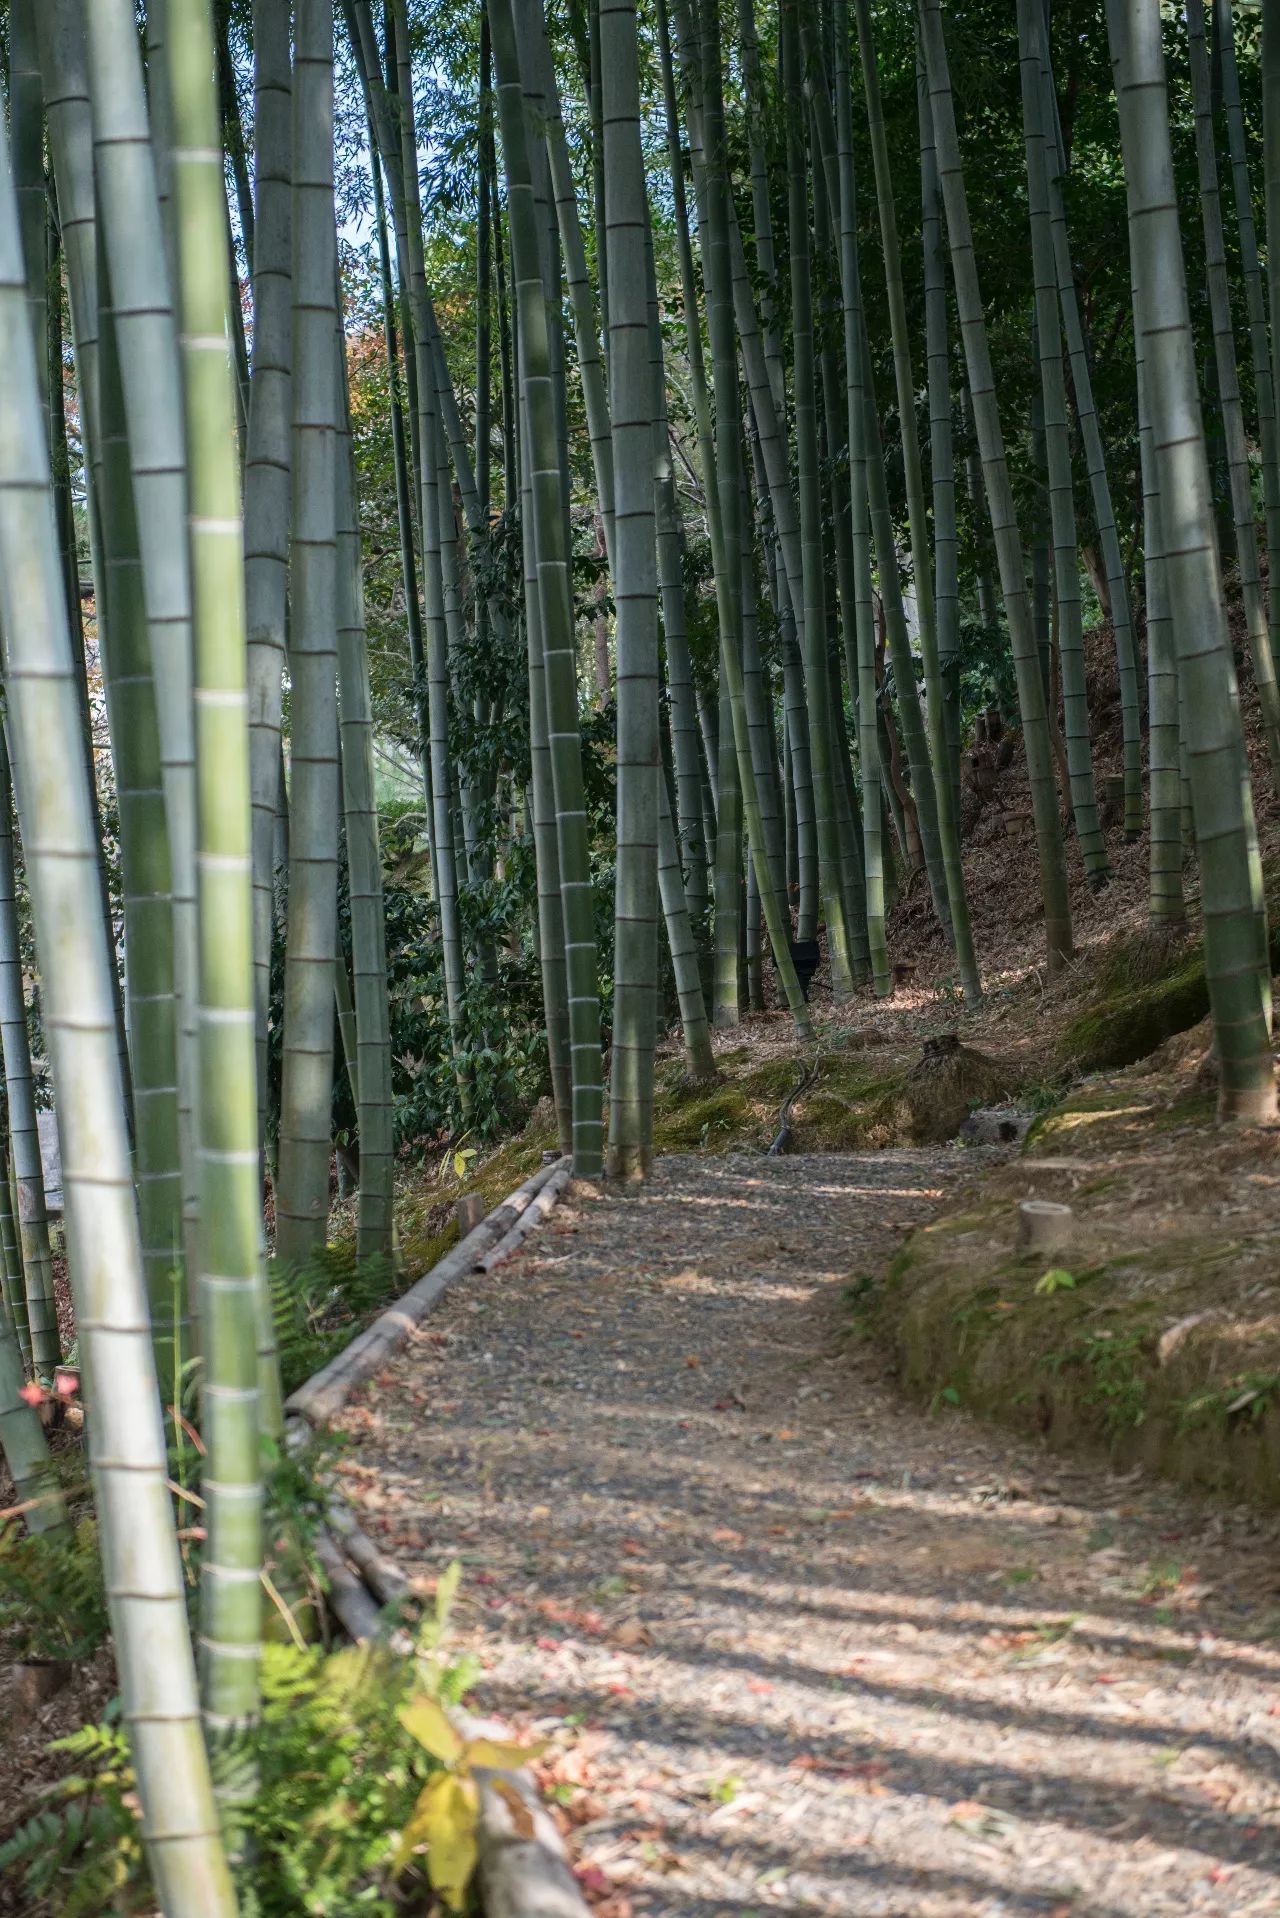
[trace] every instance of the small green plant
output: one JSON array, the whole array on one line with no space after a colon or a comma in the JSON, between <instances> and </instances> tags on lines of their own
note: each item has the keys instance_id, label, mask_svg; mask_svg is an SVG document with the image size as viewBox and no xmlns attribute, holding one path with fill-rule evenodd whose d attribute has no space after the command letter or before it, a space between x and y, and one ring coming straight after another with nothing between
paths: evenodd
<instances>
[{"instance_id":1,"label":"small green plant","mask_svg":"<svg viewBox=\"0 0 1280 1918\"><path fill-rule=\"evenodd\" d=\"M1037 1282L1034 1288L1036 1294L1042 1296L1051 1296L1057 1291L1067 1289L1073 1290L1076 1286L1076 1279L1071 1272L1063 1268L1050 1268Z\"/></svg>"},{"instance_id":2,"label":"small green plant","mask_svg":"<svg viewBox=\"0 0 1280 1918\"><path fill-rule=\"evenodd\" d=\"M0 1624L15 1660L81 1660L91 1657L106 1638L108 1622L95 1523L86 1517L70 1535L25 1534L16 1523L0 1525Z\"/></svg>"}]
</instances>

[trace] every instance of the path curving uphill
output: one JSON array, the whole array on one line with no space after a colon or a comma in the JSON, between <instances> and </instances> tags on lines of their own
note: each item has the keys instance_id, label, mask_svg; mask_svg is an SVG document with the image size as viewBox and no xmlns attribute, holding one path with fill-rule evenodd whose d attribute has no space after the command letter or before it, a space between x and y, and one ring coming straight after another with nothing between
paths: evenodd
<instances>
[{"instance_id":1,"label":"path curving uphill","mask_svg":"<svg viewBox=\"0 0 1280 1918\"><path fill-rule=\"evenodd\" d=\"M581 1879L601 1918L800 1918L1155 1918L1280 1912L1280 1586L1274 1523L1109 1475L1098 1460L1064 1462L940 1407L932 1417L898 1397L877 1355L850 1336L849 1280L881 1271L897 1245L974 1166L977 1154L951 1149L769 1159L670 1157L643 1189L574 1193L516 1261L460 1286L337 1421L356 1441L344 1475L365 1527L410 1573L431 1579L455 1555L467 1566L457 1636L484 1661L477 1706L553 1738L542 1778L571 1825Z\"/></svg>"}]
</instances>

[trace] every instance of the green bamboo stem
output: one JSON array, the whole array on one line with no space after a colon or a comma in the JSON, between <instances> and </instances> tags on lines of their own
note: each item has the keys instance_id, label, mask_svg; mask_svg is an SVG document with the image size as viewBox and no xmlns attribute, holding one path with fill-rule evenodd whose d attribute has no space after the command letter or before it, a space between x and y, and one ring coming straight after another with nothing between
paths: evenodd
<instances>
[{"instance_id":1,"label":"green bamboo stem","mask_svg":"<svg viewBox=\"0 0 1280 1918\"><path fill-rule=\"evenodd\" d=\"M1196 131L1196 145L1205 251L1205 268L1212 325L1220 411L1225 447L1243 604L1256 685L1271 761L1273 780L1280 784L1280 697L1261 576L1258 533L1253 503L1252 474L1240 391L1223 226L1203 0L1184 0Z\"/></svg>"},{"instance_id":2,"label":"green bamboo stem","mask_svg":"<svg viewBox=\"0 0 1280 1918\"><path fill-rule=\"evenodd\" d=\"M557 82L549 48L541 0L521 0L522 62L528 61L527 87L531 79L541 100L544 137L564 263L598 501L611 573L615 564L614 513L614 450L610 422L610 403L599 329L578 208L577 194ZM608 187L608 157L604 157L606 202ZM608 251L598 234L597 249ZM599 31L606 32L602 15Z\"/></svg>"},{"instance_id":3,"label":"green bamboo stem","mask_svg":"<svg viewBox=\"0 0 1280 1918\"><path fill-rule=\"evenodd\" d=\"M1267 321L1267 299L1260 260L1247 154L1245 128L1235 44L1232 0L1214 0L1215 45L1220 59L1222 105L1226 121L1251 350L1259 439L1262 456L1269 581L1280 581L1280 429L1277 422L1273 361ZM1269 631L1273 657L1280 649L1280 590L1269 593ZM1263 35L1268 9L1264 8Z\"/></svg>"},{"instance_id":4,"label":"green bamboo stem","mask_svg":"<svg viewBox=\"0 0 1280 1918\"><path fill-rule=\"evenodd\" d=\"M104 253L95 280L102 303L96 354L100 408L94 468L101 523L98 628L119 814L126 967L126 1006L131 1054L138 1210L158 1376L167 1392L192 1344L182 1264L182 1183L178 1149L177 1014L171 865L160 743L109 272Z\"/></svg>"},{"instance_id":5,"label":"green bamboo stem","mask_svg":"<svg viewBox=\"0 0 1280 1918\"><path fill-rule=\"evenodd\" d=\"M1108 21L1127 185L1135 288L1135 328L1139 337L1163 530L1166 571L1201 873L1206 973L1221 1077L1218 1107L1222 1115L1254 1122L1275 1118L1276 1094L1269 1039L1270 990L1264 898L1232 656L1223 603L1174 185L1160 12L1155 0L1108 0Z\"/></svg>"},{"instance_id":6,"label":"green bamboo stem","mask_svg":"<svg viewBox=\"0 0 1280 1918\"><path fill-rule=\"evenodd\" d=\"M878 998L893 990L885 937L885 893L881 761L879 749L868 481L868 410L862 346L863 314L859 267L847 0L839 0L835 8L835 101L837 138L839 225L845 371L847 396L852 564L852 604L844 606L845 659L851 687L857 693L859 765L862 795L862 847L867 934L873 989Z\"/></svg>"},{"instance_id":7,"label":"green bamboo stem","mask_svg":"<svg viewBox=\"0 0 1280 1918\"><path fill-rule=\"evenodd\" d=\"M741 953L743 941L743 799L740 769L734 742L734 714L726 645L722 640L719 681L717 731L719 743L716 788L716 830L713 887L714 919L712 1021L717 1030L737 1026L741 1017Z\"/></svg>"},{"instance_id":8,"label":"green bamboo stem","mask_svg":"<svg viewBox=\"0 0 1280 1918\"><path fill-rule=\"evenodd\" d=\"M38 0L11 0L9 15L9 104L11 153L26 278L28 310L35 347L47 441L50 437L50 390L48 348L48 210L44 171L44 112L43 87L37 49L36 26Z\"/></svg>"},{"instance_id":9,"label":"green bamboo stem","mask_svg":"<svg viewBox=\"0 0 1280 1918\"><path fill-rule=\"evenodd\" d=\"M45 1031L58 1099L71 1282L92 1416L89 1422L90 1461L122 1702L138 1782L143 1836L159 1907L171 1918L234 1918L236 1906L218 1826L203 1739L172 1506L132 1182L108 952L97 887L91 803L80 744L80 714L55 523L6 138L0 135L0 357L8 372L0 387L0 611L4 675L36 942L42 969Z\"/></svg>"},{"instance_id":10,"label":"green bamboo stem","mask_svg":"<svg viewBox=\"0 0 1280 1918\"><path fill-rule=\"evenodd\" d=\"M123 391L160 743L171 863L178 1030L179 1148L183 1187L184 1257L189 1285L195 1281L198 1192L194 1126L197 1085L197 927L196 922L194 717L186 469L180 373L172 301L168 246L158 170L167 169L169 152L163 75L154 68L152 111L161 116L154 131L145 91L132 0L97 0L84 10L99 213L116 314L115 331Z\"/></svg>"},{"instance_id":11,"label":"green bamboo stem","mask_svg":"<svg viewBox=\"0 0 1280 1918\"><path fill-rule=\"evenodd\" d=\"M1062 324L1070 363L1073 394L1102 551L1116 649L1122 724L1124 779L1124 828L1127 839L1137 838L1142 828L1141 724L1137 662L1128 574L1121 550L1098 414L1093 394L1093 380L1071 254L1064 204L1062 137L1047 32L1039 34L1046 185Z\"/></svg>"},{"instance_id":12,"label":"green bamboo stem","mask_svg":"<svg viewBox=\"0 0 1280 1918\"><path fill-rule=\"evenodd\" d=\"M922 246L933 525L933 587L946 774L951 786L953 818L959 819L961 734L959 552L942 203L932 119L922 67L918 64L922 210Z\"/></svg>"},{"instance_id":13,"label":"green bamboo stem","mask_svg":"<svg viewBox=\"0 0 1280 1918\"><path fill-rule=\"evenodd\" d=\"M356 1040L356 1081L360 1177L357 1217L357 1252L360 1260L390 1257L392 1246L393 1155L394 1137L389 996L381 854L374 768L374 739L364 607L362 559L349 402L345 381L345 340L340 330L335 344L341 400L336 464L337 624L341 756L350 906Z\"/></svg>"},{"instance_id":14,"label":"green bamboo stem","mask_svg":"<svg viewBox=\"0 0 1280 1918\"><path fill-rule=\"evenodd\" d=\"M300 1266L324 1241L328 1217L333 1055L333 970L337 951L338 767L335 488L337 401L333 344L336 329L333 122L332 0L298 0L293 78L292 429L292 503L289 656L292 696L289 873L276 1250L281 1263Z\"/></svg>"},{"instance_id":15,"label":"green bamboo stem","mask_svg":"<svg viewBox=\"0 0 1280 1918\"><path fill-rule=\"evenodd\" d=\"M30 1334L22 1259L14 1218L11 1157L6 1140L0 1159L0 1271L3 1275L4 1315L16 1338L24 1379L31 1371Z\"/></svg>"},{"instance_id":16,"label":"green bamboo stem","mask_svg":"<svg viewBox=\"0 0 1280 1918\"><path fill-rule=\"evenodd\" d=\"M258 1306L265 1295L256 1089L251 820L243 549L232 364L226 342L229 253L210 0L167 0L177 302L189 473L189 537L193 615L199 941L198 1076L199 1266L202 1342L202 1429L207 1449L202 1480L207 1541L201 1561L200 1650L203 1704L221 1811L233 1851L239 1845L238 1818L257 1790L253 1764L245 1760L242 1741L260 1711L258 1661L262 1627L263 1486L258 1365Z\"/></svg>"},{"instance_id":17,"label":"green bamboo stem","mask_svg":"<svg viewBox=\"0 0 1280 1918\"><path fill-rule=\"evenodd\" d=\"M576 1170L586 1178L600 1171L603 1141L602 1084L591 887L576 689L576 639L570 588L568 534L561 472L556 457L556 433L547 313L525 111L509 0L491 0L490 19L508 191L507 200L519 328L520 370L528 430L526 444L532 512L525 534L534 544L556 819L568 993L573 1094L573 1151Z\"/></svg>"},{"instance_id":18,"label":"green bamboo stem","mask_svg":"<svg viewBox=\"0 0 1280 1918\"><path fill-rule=\"evenodd\" d=\"M51 1250L34 1091L16 900L13 802L7 746L0 727L0 1024L8 1113L8 1125L32 1362L36 1374L49 1383L61 1356L54 1299Z\"/></svg>"},{"instance_id":19,"label":"green bamboo stem","mask_svg":"<svg viewBox=\"0 0 1280 1918\"><path fill-rule=\"evenodd\" d=\"M920 647L925 680L924 749L911 758L912 780L922 819L927 865L932 838L936 835L936 854L928 872L939 920L955 944L966 1001L972 1006L982 997L966 895L953 781L950 775L945 705L926 520L923 476L915 409L915 383L900 262L901 251L868 0L854 0L872 146L886 284L889 302ZM839 203L837 142L826 84L814 84L812 92L829 196L833 210ZM904 734L910 748L915 736L915 718L904 716ZM886 569L880 540L876 545L882 579Z\"/></svg>"},{"instance_id":20,"label":"green bamboo stem","mask_svg":"<svg viewBox=\"0 0 1280 1918\"><path fill-rule=\"evenodd\" d=\"M657 1021L657 953L660 750L655 498L653 479L655 396L650 353L648 208L640 127L639 65L635 0L599 0L599 35L609 301L609 403L616 488L613 557L616 628L617 773L614 998L608 1164L611 1176L634 1180L646 1176L652 1159L654 1062Z\"/></svg>"},{"instance_id":21,"label":"green bamboo stem","mask_svg":"<svg viewBox=\"0 0 1280 1918\"><path fill-rule=\"evenodd\" d=\"M659 588L676 792L676 833L680 864L684 873L689 914L700 924L708 904L707 854L701 815L702 769L687 620L680 516L673 475L662 344L650 239L648 257L650 375L656 402L653 435L654 482Z\"/></svg>"},{"instance_id":22,"label":"green bamboo stem","mask_svg":"<svg viewBox=\"0 0 1280 1918\"><path fill-rule=\"evenodd\" d=\"M1146 401L1141 337L1137 339L1137 383L1143 511L1143 546L1145 567L1148 676L1150 809L1149 914L1155 925L1181 925L1186 918L1182 881L1183 849L1179 695L1177 666L1168 600L1156 466Z\"/></svg>"},{"instance_id":23,"label":"green bamboo stem","mask_svg":"<svg viewBox=\"0 0 1280 1918\"><path fill-rule=\"evenodd\" d=\"M1028 603L1022 547L1007 464L968 209L943 32L940 0L921 0L921 33L946 216L954 285L989 508L1014 659L1039 860L1049 967L1057 970L1072 954L1071 917L1048 717Z\"/></svg>"},{"instance_id":24,"label":"green bamboo stem","mask_svg":"<svg viewBox=\"0 0 1280 1918\"><path fill-rule=\"evenodd\" d=\"M802 562L804 662L815 807L819 882L825 923L832 995L837 1004L849 998L852 990L852 961L849 929L845 917L835 799L836 768L833 761L826 654L825 558L820 480L810 258L810 231L799 25L794 0L787 0L782 15L789 195L788 205L794 405Z\"/></svg>"},{"instance_id":25,"label":"green bamboo stem","mask_svg":"<svg viewBox=\"0 0 1280 1918\"><path fill-rule=\"evenodd\" d=\"M742 469L741 413L735 332L740 324L734 286L737 275L733 238L737 231L730 196L718 20L712 7L704 10L698 66L703 103L703 186L707 211L703 272L707 291L716 416L715 458L719 504L721 552L712 552L721 635L721 673L732 718L732 734L750 855L759 863L758 879L775 967L799 1037L811 1037L812 1024L792 959L790 932L768 880L760 806L751 755L741 656L740 490ZM726 728L721 758L730 741ZM690 129L696 119L691 104ZM737 895L742 893L739 869Z\"/></svg>"},{"instance_id":26,"label":"green bamboo stem","mask_svg":"<svg viewBox=\"0 0 1280 1918\"><path fill-rule=\"evenodd\" d=\"M253 849L254 953L259 1130L265 1135L268 1091L268 1011L272 944L275 932L274 841L288 614L291 434L292 288L292 84L289 6L278 0L254 0L254 179L256 194L252 272L254 329L245 459L245 571Z\"/></svg>"},{"instance_id":27,"label":"green bamboo stem","mask_svg":"<svg viewBox=\"0 0 1280 1918\"><path fill-rule=\"evenodd\" d=\"M1037 327L1057 614L1058 651L1062 677L1064 730L1072 810L1086 875L1096 890L1110 877L1110 863L1098 816L1094 785L1084 655L1079 561L1058 292L1047 192L1041 78L1043 0L1017 0L1020 68Z\"/></svg>"}]
</instances>

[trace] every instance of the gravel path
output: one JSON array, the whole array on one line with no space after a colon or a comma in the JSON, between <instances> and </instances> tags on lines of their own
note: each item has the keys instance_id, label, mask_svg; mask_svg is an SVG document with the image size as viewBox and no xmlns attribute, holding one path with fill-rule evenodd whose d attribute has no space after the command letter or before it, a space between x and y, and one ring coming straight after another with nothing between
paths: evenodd
<instances>
[{"instance_id":1,"label":"gravel path","mask_svg":"<svg viewBox=\"0 0 1280 1918\"><path fill-rule=\"evenodd\" d=\"M357 1440L345 1477L369 1528L406 1567L429 1579L457 1554L467 1565L456 1635L484 1661L478 1705L554 1740L543 1769L601 1918L765 1918L765 1914L1114 1918L1280 1912L1280 1569L1274 1524L1044 1454L942 1407L931 1417L898 1398L874 1353L849 1335L848 1280L881 1269L900 1237L973 1169L975 1154L946 1150L778 1160L669 1157L640 1192L576 1193L513 1263L452 1292L406 1353L353 1404L342 1421Z\"/></svg>"}]
</instances>

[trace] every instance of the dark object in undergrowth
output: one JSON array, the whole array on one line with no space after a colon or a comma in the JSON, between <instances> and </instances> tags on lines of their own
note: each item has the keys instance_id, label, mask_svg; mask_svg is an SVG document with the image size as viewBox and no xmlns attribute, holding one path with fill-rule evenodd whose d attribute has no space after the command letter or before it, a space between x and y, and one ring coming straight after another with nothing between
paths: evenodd
<instances>
[{"instance_id":1,"label":"dark object in undergrowth","mask_svg":"<svg viewBox=\"0 0 1280 1918\"><path fill-rule=\"evenodd\" d=\"M807 1003L811 984L820 964L820 948L817 939L799 940L793 939L789 942L792 959L803 995Z\"/></svg>"}]
</instances>

